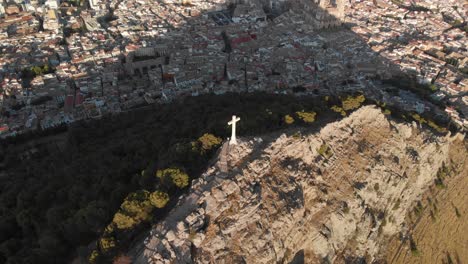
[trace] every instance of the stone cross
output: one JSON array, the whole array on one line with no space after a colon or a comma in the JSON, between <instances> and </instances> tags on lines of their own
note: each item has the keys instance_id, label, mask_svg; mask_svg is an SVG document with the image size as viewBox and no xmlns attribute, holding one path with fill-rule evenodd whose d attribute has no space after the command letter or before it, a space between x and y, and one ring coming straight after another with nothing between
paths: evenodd
<instances>
[{"instance_id":1,"label":"stone cross","mask_svg":"<svg viewBox=\"0 0 468 264\"><path fill-rule=\"evenodd\" d=\"M228 125L231 125L232 129L232 133L231 138L229 144L232 145L237 145L236 134L236 124L239 120L240 122L240 118L233 115L232 118L232 120L228 122Z\"/></svg>"}]
</instances>

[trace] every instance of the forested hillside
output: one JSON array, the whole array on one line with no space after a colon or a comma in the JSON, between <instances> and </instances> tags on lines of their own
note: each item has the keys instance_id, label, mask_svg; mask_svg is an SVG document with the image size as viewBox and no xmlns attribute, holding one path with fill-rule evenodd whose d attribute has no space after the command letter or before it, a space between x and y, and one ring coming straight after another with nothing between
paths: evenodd
<instances>
[{"instance_id":1,"label":"forested hillside","mask_svg":"<svg viewBox=\"0 0 468 264\"><path fill-rule=\"evenodd\" d=\"M20 142L9 140L1 142L0 161L3 165L0 172L0 263L63 263L76 257L87 257L108 224L119 220L114 215L126 205L122 203L135 196L130 194L145 191L150 193L160 190L168 194L170 200L165 209L156 207L148 211L148 216L139 220L126 218L132 223L131 228L118 233L110 242L113 249L112 254L118 254L120 240L129 241L151 221L157 221L174 203L176 197L184 191L185 185L166 184L155 172L168 168L177 168L191 179L198 176L216 150L220 138L226 138L230 131L227 122L234 113L242 118L237 130L240 136L264 133L290 125L308 125L316 119L322 121L341 116L330 109L333 102L322 98L306 98L261 94L240 95L236 94L228 94L221 96L210 95L194 98L190 98L164 105L156 105L100 120L74 124L64 135L66 139L63 148L39 149L39 153L28 158L14 151L20 144L33 144L24 139Z\"/></svg>"}]
</instances>

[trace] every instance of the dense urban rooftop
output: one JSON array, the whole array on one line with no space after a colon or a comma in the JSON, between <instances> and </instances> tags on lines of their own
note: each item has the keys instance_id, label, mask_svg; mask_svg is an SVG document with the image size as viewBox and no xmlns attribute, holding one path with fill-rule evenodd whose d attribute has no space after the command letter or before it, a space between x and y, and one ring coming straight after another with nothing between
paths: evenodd
<instances>
[{"instance_id":1,"label":"dense urban rooftop","mask_svg":"<svg viewBox=\"0 0 468 264\"><path fill-rule=\"evenodd\" d=\"M406 110L421 113L431 108L431 104L412 95L395 100L382 89L390 79L406 74L414 77L418 85L426 87L432 102L442 102L443 108L461 128L467 127L468 78L467 21L468 4L454 0L396 1L379 0L371 1L321 1L317 4L307 1L237 1L213 0L171 1L167 0L69 1L49 0L45 2L17 0L13 3L0 2L0 136L5 137L33 130L50 128L89 118L97 118L153 103L164 103L182 96L195 96L206 93L269 91L273 93L302 93L323 96L349 91L363 91L392 104L398 104Z\"/></svg>"}]
</instances>

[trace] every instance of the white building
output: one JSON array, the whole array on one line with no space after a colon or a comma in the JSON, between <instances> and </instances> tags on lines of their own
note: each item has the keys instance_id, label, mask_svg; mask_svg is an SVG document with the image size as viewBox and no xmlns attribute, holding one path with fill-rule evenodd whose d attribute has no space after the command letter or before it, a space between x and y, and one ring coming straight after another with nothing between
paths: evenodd
<instances>
[{"instance_id":1,"label":"white building","mask_svg":"<svg viewBox=\"0 0 468 264\"><path fill-rule=\"evenodd\" d=\"M43 26L45 30L48 30L53 31L57 33L59 28L59 19L58 14L56 9L50 9L45 13L44 18Z\"/></svg>"},{"instance_id":2,"label":"white building","mask_svg":"<svg viewBox=\"0 0 468 264\"><path fill-rule=\"evenodd\" d=\"M60 5L60 0L47 0L45 4L45 5L51 9L58 9L58 8Z\"/></svg>"},{"instance_id":3,"label":"white building","mask_svg":"<svg viewBox=\"0 0 468 264\"><path fill-rule=\"evenodd\" d=\"M0 2L0 17L4 17L5 15L5 9L2 2Z\"/></svg>"},{"instance_id":4,"label":"white building","mask_svg":"<svg viewBox=\"0 0 468 264\"><path fill-rule=\"evenodd\" d=\"M34 5L28 0L24 0L22 3L22 5L23 11L32 12L36 12L36 9Z\"/></svg>"},{"instance_id":5,"label":"white building","mask_svg":"<svg viewBox=\"0 0 468 264\"><path fill-rule=\"evenodd\" d=\"M100 0L89 0L89 4L91 9L96 10L100 10L101 8L100 3L101 5Z\"/></svg>"}]
</instances>

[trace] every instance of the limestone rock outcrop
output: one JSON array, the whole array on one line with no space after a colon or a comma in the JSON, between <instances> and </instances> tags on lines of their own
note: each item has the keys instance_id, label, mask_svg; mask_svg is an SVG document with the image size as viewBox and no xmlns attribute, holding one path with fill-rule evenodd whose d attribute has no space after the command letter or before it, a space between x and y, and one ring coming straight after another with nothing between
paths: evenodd
<instances>
[{"instance_id":1,"label":"limestone rock outcrop","mask_svg":"<svg viewBox=\"0 0 468 264\"><path fill-rule=\"evenodd\" d=\"M367 105L340 121L326 125L319 132L307 134L307 129L290 132L292 135L268 135L261 138L241 139L238 146L224 146L219 158L224 164L227 160L229 168L227 172L220 170L218 165L211 167L198 179L193 182L191 192L181 199L178 205L163 222L154 227L145 242L145 247L136 256L136 263L291 263L340 263L362 259L375 260L390 236L397 234L406 228L404 220L407 213L434 181L438 169L446 161L452 136L438 136L418 128L416 124L407 124L389 121L380 110Z\"/></svg>"}]
</instances>

